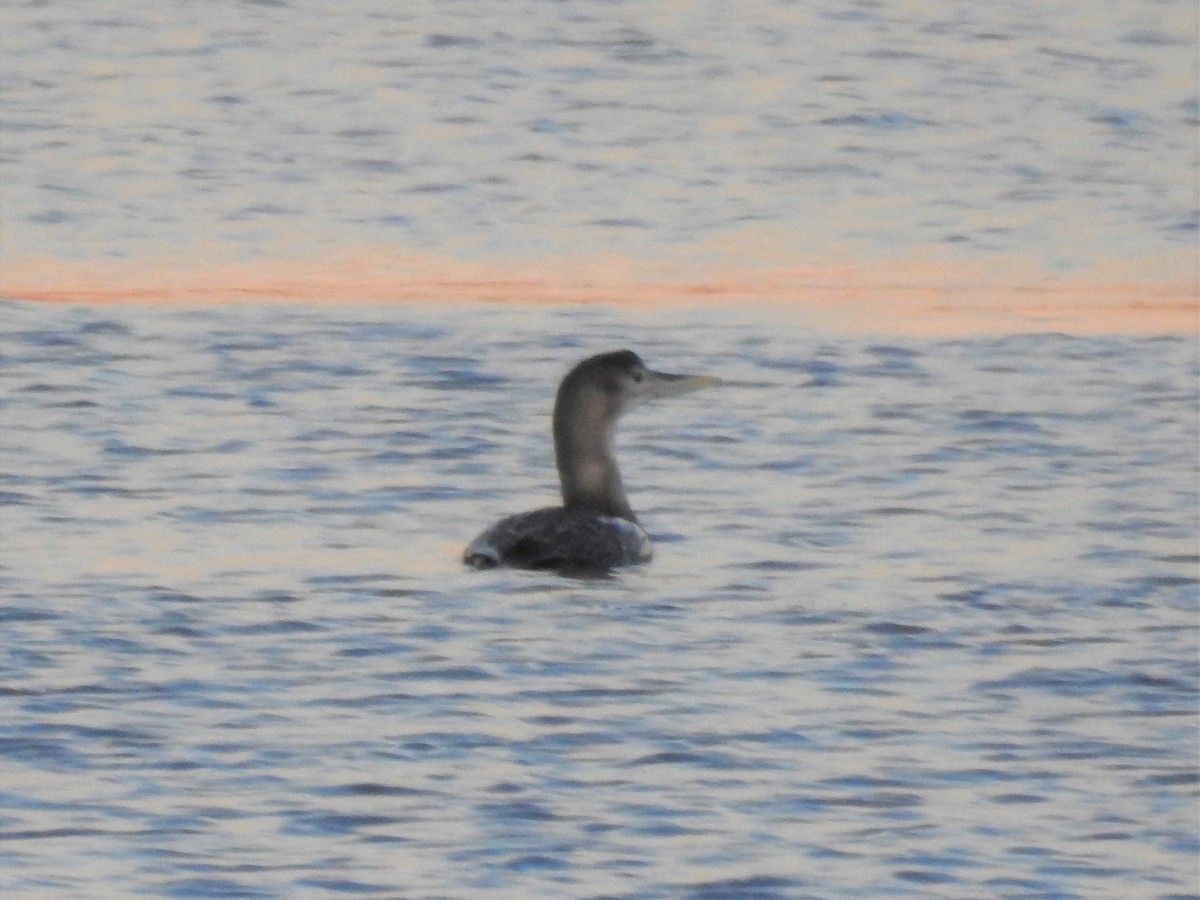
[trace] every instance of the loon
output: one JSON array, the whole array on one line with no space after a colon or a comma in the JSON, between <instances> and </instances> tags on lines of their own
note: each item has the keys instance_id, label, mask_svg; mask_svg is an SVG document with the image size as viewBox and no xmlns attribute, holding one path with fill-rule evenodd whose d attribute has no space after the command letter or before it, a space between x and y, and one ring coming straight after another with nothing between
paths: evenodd
<instances>
[{"instance_id":1,"label":"loon","mask_svg":"<svg viewBox=\"0 0 1200 900\"><path fill-rule=\"evenodd\" d=\"M628 502L613 452L614 435L618 418L630 409L646 401L687 393L720 382L712 376L671 374L649 370L638 355L628 349L592 356L573 367L559 385L553 413L553 436L563 504L505 517L474 539L464 551L463 562L475 568L507 567L575 572L605 572L616 567L645 562L652 558L652 544Z\"/></svg>"}]
</instances>

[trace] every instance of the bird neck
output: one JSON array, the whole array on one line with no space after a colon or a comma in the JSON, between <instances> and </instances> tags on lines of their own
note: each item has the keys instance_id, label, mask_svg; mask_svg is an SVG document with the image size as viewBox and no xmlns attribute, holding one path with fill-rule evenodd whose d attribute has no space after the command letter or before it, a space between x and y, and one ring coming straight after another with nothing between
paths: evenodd
<instances>
[{"instance_id":1,"label":"bird neck","mask_svg":"<svg viewBox=\"0 0 1200 900\"><path fill-rule=\"evenodd\" d=\"M569 509L590 509L602 514L637 521L628 502L612 448L616 423L603 392L584 388L560 391L555 408L553 425L556 457L564 506Z\"/></svg>"}]
</instances>

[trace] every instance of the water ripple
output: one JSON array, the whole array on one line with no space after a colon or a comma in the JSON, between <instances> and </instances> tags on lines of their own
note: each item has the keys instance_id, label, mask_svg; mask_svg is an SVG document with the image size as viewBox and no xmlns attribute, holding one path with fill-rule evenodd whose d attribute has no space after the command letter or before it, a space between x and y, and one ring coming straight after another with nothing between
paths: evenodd
<instances>
[{"instance_id":1,"label":"water ripple","mask_svg":"<svg viewBox=\"0 0 1200 900\"><path fill-rule=\"evenodd\" d=\"M0 337L6 463L0 475L5 544L0 611L0 754L10 778L1 803L6 896L223 895L756 897L922 895L1185 895L1194 889L1197 703L1196 351L1190 342L1047 336L880 343L809 335L792 328L678 310L666 324L590 309L253 309L78 308L7 305L13 327ZM457 561L463 543L490 519L555 497L548 417L555 378L585 348L625 342L634 333L664 367L727 372L732 384L627 417L618 444L633 502L660 543L652 565L590 582L522 572L469 573Z\"/></svg>"}]
</instances>

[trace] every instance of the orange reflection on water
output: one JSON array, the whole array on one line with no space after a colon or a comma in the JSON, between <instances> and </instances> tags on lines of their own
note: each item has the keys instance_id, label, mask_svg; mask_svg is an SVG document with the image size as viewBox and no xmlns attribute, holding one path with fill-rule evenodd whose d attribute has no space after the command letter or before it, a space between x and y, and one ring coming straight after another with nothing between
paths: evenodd
<instances>
[{"instance_id":1,"label":"orange reflection on water","mask_svg":"<svg viewBox=\"0 0 1200 900\"><path fill-rule=\"evenodd\" d=\"M1049 331L1089 334L1145 334L1196 333L1200 324L1200 304L1195 279L1155 280L1143 272L1115 266L1078 275L1013 274L1024 270L1009 259L1001 266L940 261L869 267L841 264L824 267L781 267L729 264L702 266L610 256L518 262L468 262L436 257L399 256L390 248L339 254L322 259L179 265L145 262L33 260L7 270L0 278L0 297L31 301L92 304L158 303L192 305L253 302L381 304L475 302L533 305L606 304L645 308L679 305L754 305L801 318L815 328L839 332L934 336ZM1165 270L1189 271L1190 260L1177 258Z\"/></svg>"}]
</instances>

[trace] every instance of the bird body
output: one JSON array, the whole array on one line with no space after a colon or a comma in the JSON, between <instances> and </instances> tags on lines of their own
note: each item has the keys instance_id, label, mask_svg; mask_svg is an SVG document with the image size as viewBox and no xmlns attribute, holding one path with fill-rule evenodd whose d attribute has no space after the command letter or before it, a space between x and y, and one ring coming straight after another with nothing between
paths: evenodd
<instances>
[{"instance_id":1,"label":"bird body","mask_svg":"<svg viewBox=\"0 0 1200 900\"><path fill-rule=\"evenodd\" d=\"M501 566L562 571L602 571L625 565L649 561L653 554L651 539L638 523L627 518L605 515L590 509L555 506L506 517L478 536L464 552L464 561L478 568Z\"/></svg>"},{"instance_id":2,"label":"bird body","mask_svg":"<svg viewBox=\"0 0 1200 900\"><path fill-rule=\"evenodd\" d=\"M676 375L649 370L635 353L625 350L594 356L579 363L564 378L557 393L553 418L553 432L563 505L533 510L504 518L478 536L464 551L463 561L476 568L503 566L571 572L603 571L652 559L652 541L638 522L627 498L613 451L616 422L623 413L641 402L693 391L718 381L710 376Z\"/></svg>"}]
</instances>

